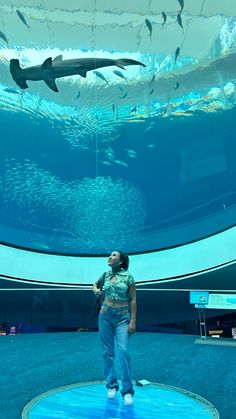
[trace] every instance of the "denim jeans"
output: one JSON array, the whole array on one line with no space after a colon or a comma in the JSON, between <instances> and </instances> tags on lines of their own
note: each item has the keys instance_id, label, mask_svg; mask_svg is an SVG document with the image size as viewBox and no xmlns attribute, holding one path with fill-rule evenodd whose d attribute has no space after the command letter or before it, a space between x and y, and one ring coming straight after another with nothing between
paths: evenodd
<instances>
[{"instance_id":1,"label":"denim jeans","mask_svg":"<svg viewBox=\"0 0 236 419\"><path fill-rule=\"evenodd\" d=\"M130 320L129 307L127 306L117 307L113 308L104 303L103 302L99 317L99 329L103 355L104 367L104 374L107 382L106 387L119 389L114 363L115 359L115 344L116 342L120 364L120 376L122 384L121 393L123 397L126 393L134 394L133 386L131 380L131 365L128 347L128 325Z\"/></svg>"}]
</instances>

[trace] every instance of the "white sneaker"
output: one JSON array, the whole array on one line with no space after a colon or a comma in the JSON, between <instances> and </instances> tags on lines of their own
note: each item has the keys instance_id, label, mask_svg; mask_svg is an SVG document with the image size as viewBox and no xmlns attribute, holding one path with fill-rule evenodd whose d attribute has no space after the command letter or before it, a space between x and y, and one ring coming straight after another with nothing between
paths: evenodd
<instances>
[{"instance_id":1,"label":"white sneaker","mask_svg":"<svg viewBox=\"0 0 236 419\"><path fill-rule=\"evenodd\" d=\"M114 399L116 396L116 388L110 388L109 390L108 388L107 397L109 399Z\"/></svg>"},{"instance_id":2,"label":"white sneaker","mask_svg":"<svg viewBox=\"0 0 236 419\"><path fill-rule=\"evenodd\" d=\"M133 405L133 398L132 394L128 393L126 394L125 394L123 399L124 401L124 405L129 406Z\"/></svg>"}]
</instances>

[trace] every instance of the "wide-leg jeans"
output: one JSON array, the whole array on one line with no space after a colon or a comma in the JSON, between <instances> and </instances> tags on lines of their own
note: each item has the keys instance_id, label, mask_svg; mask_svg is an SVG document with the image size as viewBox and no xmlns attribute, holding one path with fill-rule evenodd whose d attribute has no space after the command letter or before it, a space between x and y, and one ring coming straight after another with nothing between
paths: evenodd
<instances>
[{"instance_id":1,"label":"wide-leg jeans","mask_svg":"<svg viewBox=\"0 0 236 419\"><path fill-rule=\"evenodd\" d=\"M104 364L104 375L107 382L106 387L109 388L115 388L119 391L119 386L114 364L115 358L115 343L116 343L118 352L120 369L120 376L122 384L121 394L123 396L128 393L133 395L134 391L131 379L131 364L128 345L128 326L130 319L129 306L115 307L111 307L103 302L99 316L99 328Z\"/></svg>"}]
</instances>

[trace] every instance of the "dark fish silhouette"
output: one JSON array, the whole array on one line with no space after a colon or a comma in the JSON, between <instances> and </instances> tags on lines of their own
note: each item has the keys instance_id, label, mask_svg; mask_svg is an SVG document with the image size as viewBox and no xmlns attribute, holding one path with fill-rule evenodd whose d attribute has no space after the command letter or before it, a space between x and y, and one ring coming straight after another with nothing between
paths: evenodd
<instances>
[{"instance_id":1,"label":"dark fish silhouette","mask_svg":"<svg viewBox=\"0 0 236 419\"><path fill-rule=\"evenodd\" d=\"M8 46L8 41L5 35L1 30L0 33L0 38L4 41L5 41Z\"/></svg>"},{"instance_id":2,"label":"dark fish silhouette","mask_svg":"<svg viewBox=\"0 0 236 419\"><path fill-rule=\"evenodd\" d=\"M118 89L121 91L123 91L123 88L120 86L118 86Z\"/></svg>"},{"instance_id":3,"label":"dark fish silhouette","mask_svg":"<svg viewBox=\"0 0 236 419\"><path fill-rule=\"evenodd\" d=\"M132 108L130 112L133 113L133 112L136 113L137 111L137 107L135 106L136 107Z\"/></svg>"},{"instance_id":4,"label":"dark fish silhouette","mask_svg":"<svg viewBox=\"0 0 236 419\"><path fill-rule=\"evenodd\" d=\"M177 21L179 25L182 29L183 31L183 27L181 14L180 11L177 15Z\"/></svg>"},{"instance_id":5,"label":"dark fish silhouette","mask_svg":"<svg viewBox=\"0 0 236 419\"><path fill-rule=\"evenodd\" d=\"M152 25L149 19L145 19L146 26L147 26L149 30L149 35L151 39L152 33Z\"/></svg>"},{"instance_id":6,"label":"dark fish silhouette","mask_svg":"<svg viewBox=\"0 0 236 419\"><path fill-rule=\"evenodd\" d=\"M154 82L155 80L155 73L152 77L151 82Z\"/></svg>"},{"instance_id":7,"label":"dark fish silhouette","mask_svg":"<svg viewBox=\"0 0 236 419\"><path fill-rule=\"evenodd\" d=\"M154 93L154 89L151 89L150 93L149 91L149 95L152 95Z\"/></svg>"},{"instance_id":8,"label":"dark fish silhouette","mask_svg":"<svg viewBox=\"0 0 236 419\"><path fill-rule=\"evenodd\" d=\"M124 73L122 73L118 70L114 70L113 73L119 77L127 81L127 78L122 74Z\"/></svg>"},{"instance_id":9,"label":"dark fish silhouette","mask_svg":"<svg viewBox=\"0 0 236 419\"><path fill-rule=\"evenodd\" d=\"M13 88L9 87L2 89L8 93L13 94L18 94L21 92Z\"/></svg>"},{"instance_id":10,"label":"dark fish silhouette","mask_svg":"<svg viewBox=\"0 0 236 419\"><path fill-rule=\"evenodd\" d=\"M184 0L178 0L179 3L181 8L180 13L181 13L184 7Z\"/></svg>"},{"instance_id":11,"label":"dark fish silhouette","mask_svg":"<svg viewBox=\"0 0 236 419\"><path fill-rule=\"evenodd\" d=\"M54 79L75 75L79 75L83 77L86 77L88 71L93 70L97 68L109 66L117 66L123 69L127 66L132 65L141 65L145 67L144 64L136 60L123 58L123 59L90 58L71 59L63 60L61 54L54 59L54 60L50 57L45 60L43 64L22 69L19 64L19 59L10 59L10 71L13 78L17 85L24 89L29 88L25 80L30 80L37 81L41 80L45 82L52 91L59 92Z\"/></svg>"},{"instance_id":12,"label":"dark fish silhouette","mask_svg":"<svg viewBox=\"0 0 236 419\"><path fill-rule=\"evenodd\" d=\"M180 47L177 47L175 51L175 65L180 52Z\"/></svg>"},{"instance_id":13,"label":"dark fish silhouette","mask_svg":"<svg viewBox=\"0 0 236 419\"><path fill-rule=\"evenodd\" d=\"M81 93L79 92L81 91L78 91L77 96L76 95L75 100L78 99L79 99Z\"/></svg>"},{"instance_id":14,"label":"dark fish silhouette","mask_svg":"<svg viewBox=\"0 0 236 419\"><path fill-rule=\"evenodd\" d=\"M95 70L95 71L92 72L98 77L104 81L108 84L108 81L107 80L101 72Z\"/></svg>"},{"instance_id":15,"label":"dark fish silhouette","mask_svg":"<svg viewBox=\"0 0 236 419\"><path fill-rule=\"evenodd\" d=\"M30 28L30 27L26 21L25 18L21 12L17 9L16 8L16 12L21 21L29 28Z\"/></svg>"},{"instance_id":16,"label":"dark fish silhouette","mask_svg":"<svg viewBox=\"0 0 236 419\"><path fill-rule=\"evenodd\" d=\"M162 25L162 29L163 29L165 24L167 20L167 16L165 12L162 12L163 21Z\"/></svg>"},{"instance_id":17,"label":"dark fish silhouette","mask_svg":"<svg viewBox=\"0 0 236 419\"><path fill-rule=\"evenodd\" d=\"M176 82L176 84L174 88L174 90L177 90L179 87L179 82Z\"/></svg>"},{"instance_id":18,"label":"dark fish silhouette","mask_svg":"<svg viewBox=\"0 0 236 419\"><path fill-rule=\"evenodd\" d=\"M128 93L125 93L124 95L119 98L122 99L123 99L127 97Z\"/></svg>"}]
</instances>

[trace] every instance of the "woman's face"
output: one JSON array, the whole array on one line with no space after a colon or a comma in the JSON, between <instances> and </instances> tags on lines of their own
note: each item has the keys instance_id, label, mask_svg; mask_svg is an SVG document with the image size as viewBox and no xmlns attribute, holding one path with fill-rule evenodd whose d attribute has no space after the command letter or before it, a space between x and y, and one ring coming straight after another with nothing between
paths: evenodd
<instances>
[{"instance_id":1,"label":"woman's face","mask_svg":"<svg viewBox=\"0 0 236 419\"><path fill-rule=\"evenodd\" d=\"M112 252L108 259L108 266L113 267L118 267L120 266L122 262L120 260L120 253L117 251L113 251L115 252Z\"/></svg>"}]
</instances>

